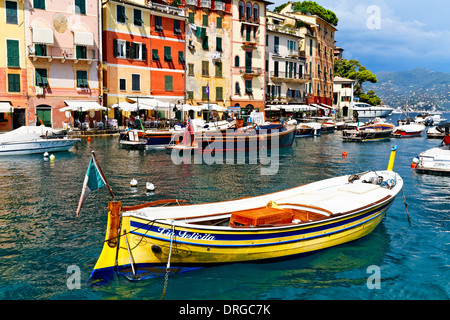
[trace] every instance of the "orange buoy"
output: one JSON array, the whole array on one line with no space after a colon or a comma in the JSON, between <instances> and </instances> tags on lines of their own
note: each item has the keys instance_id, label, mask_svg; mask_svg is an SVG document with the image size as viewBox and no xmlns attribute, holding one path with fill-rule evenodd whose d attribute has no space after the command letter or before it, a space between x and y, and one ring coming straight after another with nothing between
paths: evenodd
<instances>
[{"instance_id":1,"label":"orange buoy","mask_svg":"<svg viewBox=\"0 0 450 320\"><path fill-rule=\"evenodd\" d=\"M343 159L344 158L347 158L347 153L345 150L342 154Z\"/></svg>"},{"instance_id":2,"label":"orange buoy","mask_svg":"<svg viewBox=\"0 0 450 320\"><path fill-rule=\"evenodd\" d=\"M415 169L417 166L417 164L413 162L411 164L411 168Z\"/></svg>"},{"instance_id":3,"label":"orange buoy","mask_svg":"<svg viewBox=\"0 0 450 320\"><path fill-rule=\"evenodd\" d=\"M89 143L91 141L91 137L89 137L87 139Z\"/></svg>"}]
</instances>

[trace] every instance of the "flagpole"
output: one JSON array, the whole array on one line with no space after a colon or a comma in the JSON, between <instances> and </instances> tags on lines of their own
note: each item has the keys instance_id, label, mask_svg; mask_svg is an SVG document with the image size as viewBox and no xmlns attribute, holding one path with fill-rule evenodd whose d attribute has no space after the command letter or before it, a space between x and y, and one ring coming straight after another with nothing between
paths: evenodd
<instances>
[{"instance_id":1,"label":"flagpole","mask_svg":"<svg viewBox=\"0 0 450 320\"><path fill-rule=\"evenodd\" d=\"M113 199L114 201L115 199L114 195L111 189L103 172L94 151L91 151L95 161L102 176L105 181L105 183Z\"/></svg>"}]
</instances>

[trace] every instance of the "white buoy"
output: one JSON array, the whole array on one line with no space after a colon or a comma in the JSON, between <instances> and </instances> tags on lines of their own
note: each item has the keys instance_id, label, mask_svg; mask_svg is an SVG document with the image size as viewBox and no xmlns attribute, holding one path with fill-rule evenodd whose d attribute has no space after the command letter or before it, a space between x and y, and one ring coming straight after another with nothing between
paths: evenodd
<instances>
[{"instance_id":1,"label":"white buoy","mask_svg":"<svg viewBox=\"0 0 450 320\"><path fill-rule=\"evenodd\" d=\"M153 183L147 182L146 184L146 188L148 191L152 191L155 190L155 187Z\"/></svg>"},{"instance_id":2,"label":"white buoy","mask_svg":"<svg viewBox=\"0 0 450 320\"><path fill-rule=\"evenodd\" d=\"M44 158L47 158L49 156L48 152L45 152L44 154Z\"/></svg>"},{"instance_id":3,"label":"white buoy","mask_svg":"<svg viewBox=\"0 0 450 320\"><path fill-rule=\"evenodd\" d=\"M137 180L133 178L130 182L130 186L133 187L137 187L138 182L137 181Z\"/></svg>"}]
</instances>

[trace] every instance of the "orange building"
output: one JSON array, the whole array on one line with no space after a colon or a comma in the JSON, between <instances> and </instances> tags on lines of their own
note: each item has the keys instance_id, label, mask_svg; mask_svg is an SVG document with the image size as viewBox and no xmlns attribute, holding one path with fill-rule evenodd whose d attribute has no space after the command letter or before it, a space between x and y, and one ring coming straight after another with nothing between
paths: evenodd
<instances>
[{"instance_id":1,"label":"orange building","mask_svg":"<svg viewBox=\"0 0 450 320\"><path fill-rule=\"evenodd\" d=\"M184 9L159 3L145 0L123 1L113 0L103 4L103 73L104 99L107 107L126 101L131 102L139 99L139 102L148 104L171 103L170 107L158 108L160 117L173 117L173 106L184 103L185 81L185 23L186 17ZM110 112L110 117L120 118L121 113L116 109Z\"/></svg>"}]
</instances>

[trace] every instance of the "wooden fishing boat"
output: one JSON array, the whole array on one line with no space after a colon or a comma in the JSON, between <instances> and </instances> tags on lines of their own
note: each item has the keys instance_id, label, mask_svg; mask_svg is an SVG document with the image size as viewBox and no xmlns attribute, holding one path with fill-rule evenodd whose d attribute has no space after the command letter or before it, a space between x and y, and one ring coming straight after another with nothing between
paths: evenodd
<instances>
[{"instance_id":1,"label":"wooden fishing boat","mask_svg":"<svg viewBox=\"0 0 450 320\"><path fill-rule=\"evenodd\" d=\"M372 124L368 124L363 126L358 127L354 130L343 130L343 137L344 141L354 141L358 142L373 141L388 139L390 138L393 131L395 127L393 124L387 123L376 123Z\"/></svg>"},{"instance_id":2,"label":"wooden fishing boat","mask_svg":"<svg viewBox=\"0 0 450 320\"><path fill-rule=\"evenodd\" d=\"M138 280L163 275L167 272L182 272L215 265L230 263L268 261L297 257L334 246L340 245L366 236L380 223L402 187L403 181L399 175L392 171L394 152L393 150L387 171L373 171L333 178L278 192L254 197L222 202L187 205L179 200L162 200L132 207L125 207L118 201L110 202L108 209L108 219L106 236L102 251L91 275L91 281L107 280L117 273L125 276L130 280Z\"/></svg>"}]
</instances>

